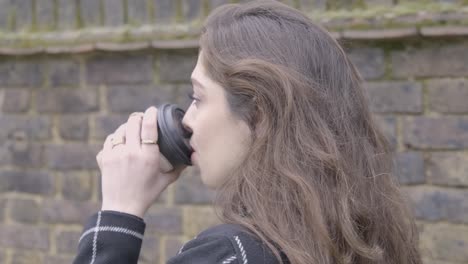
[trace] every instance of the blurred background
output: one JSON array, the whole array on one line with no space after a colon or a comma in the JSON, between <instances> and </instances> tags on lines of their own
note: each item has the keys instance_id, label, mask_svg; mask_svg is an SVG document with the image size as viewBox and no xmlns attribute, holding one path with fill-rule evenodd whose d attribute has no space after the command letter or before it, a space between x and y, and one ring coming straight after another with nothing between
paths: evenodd
<instances>
[{"instance_id":1,"label":"blurred background","mask_svg":"<svg viewBox=\"0 0 468 264\"><path fill-rule=\"evenodd\" d=\"M113 132L133 111L143 111L151 105L172 102L186 108L190 102L185 95L190 91L189 78L196 61L200 25L210 11L221 4L247 1L211 0L0 0L0 263L70 263L76 251L78 239L85 219L98 210L100 205L100 177L95 157L107 135ZM415 214L420 232L420 246L426 264L468 264L468 0L288 0L283 2L301 10L328 29L343 46L363 76L374 115L390 140L396 155L397 174ZM181 245L205 228L218 223L210 204L214 194L203 186L196 171L188 169L179 181L169 187L145 217L147 225L140 263L163 263L177 252Z\"/></svg>"}]
</instances>

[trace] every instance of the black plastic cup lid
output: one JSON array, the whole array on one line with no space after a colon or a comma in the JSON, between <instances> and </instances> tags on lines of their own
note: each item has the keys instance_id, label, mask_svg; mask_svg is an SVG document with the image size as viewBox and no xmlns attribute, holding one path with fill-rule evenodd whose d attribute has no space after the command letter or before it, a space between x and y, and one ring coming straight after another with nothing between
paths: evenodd
<instances>
[{"instance_id":1,"label":"black plastic cup lid","mask_svg":"<svg viewBox=\"0 0 468 264\"><path fill-rule=\"evenodd\" d=\"M163 104L158 109L158 144L161 152L171 163L175 167L180 164L192 165L191 160L191 155L193 151L190 145L190 137L192 133L184 128L182 124L182 120L186 112L174 104Z\"/></svg>"}]
</instances>

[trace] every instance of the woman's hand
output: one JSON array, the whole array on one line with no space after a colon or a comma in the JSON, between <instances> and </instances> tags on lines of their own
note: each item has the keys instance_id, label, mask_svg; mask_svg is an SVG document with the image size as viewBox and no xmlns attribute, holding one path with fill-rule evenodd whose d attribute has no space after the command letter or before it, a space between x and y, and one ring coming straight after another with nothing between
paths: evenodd
<instances>
[{"instance_id":1,"label":"woman's hand","mask_svg":"<svg viewBox=\"0 0 468 264\"><path fill-rule=\"evenodd\" d=\"M166 187L177 179L185 167L177 169L168 173L160 173L160 157L159 146L156 144L141 143L142 139L156 142L158 138L157 125L157 109L154 107L150 107L143 113L135 113L131 115L126 123L122 125L112 134L106 138L103 149L99 152L96 158L102 175L102 200L103 198L102 210L113 210L127 213L142 217L150 206L159 196Z\"/></svg>"}]
</instances>

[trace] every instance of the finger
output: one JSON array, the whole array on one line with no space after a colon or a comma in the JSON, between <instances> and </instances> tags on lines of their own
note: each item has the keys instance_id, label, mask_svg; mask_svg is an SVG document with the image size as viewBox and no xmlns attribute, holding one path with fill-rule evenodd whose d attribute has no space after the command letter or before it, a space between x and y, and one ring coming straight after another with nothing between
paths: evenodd
<instances>
[{"instance_id":1,"label":"finger","mask_svg":"<svg viewBox=\"0 0 468 264\"><path fill-rule=\"evenodd\" d=\"M112 139L114 136L114 134L109 134L106 138L104 143L103 148L104 151L108 151L112 149Z\"/></svg>"},{"instance_id":2,"label":"finger","mask_svg":"<svg viewBox=\"0 0 468 264\"><path fill-rule=\"evenodd\" d=\"M113 134L114 134L114 140L120 141L121 139L124 143L125 141L126 129L127 123L123 123L125 124L120 125Z\"/></svg>"},{"instance_id":3,"label":"finger","mask_svg":"<svg viewBox=\"0 0 468 264\"><path fill-rule=\"evenodd\" d=\"M157 141L158 139L157 124L157 108L155 107L151 107L146 110L146 111L143 117L142 123L141 134L141 139L148 140ZM142 144L142 149L149 148L154 148L154 145L150 144Z\"/></svg>"},{"instance_id":4,"label":"finger","mask_svg":"<svg viewBox=\"0 0 468 264\"><path fill-rule=\"evenodd\" d=\"M96 156L96 160L98 164L98 166L101 170L101 164L102 150L100 151L99 152Z\"/></svg>"},{"instance_id":5,"label":"finger","mask_svg":"<svg viewBox=\"0 0 468 264\"><path fill-rule=\"evenodd\" d=\"M140 115L131 115L129 118L127 123L125 135L126 139L126 144L129 150L137 151L140 150L141 144L141 130L142 116Z\"/></svg>"},{"instance_id":6,"label":"finger","mask_svg":"<svg viewBox=\"0 0 468 264\"><path fill-rule=\"evenodd\" d=\"M143 117L144 113L142 112L133 112L134 113L130 114L130 117L133 116L137 115L135 116L139 116Z\"/></svg>"}]
</instances>

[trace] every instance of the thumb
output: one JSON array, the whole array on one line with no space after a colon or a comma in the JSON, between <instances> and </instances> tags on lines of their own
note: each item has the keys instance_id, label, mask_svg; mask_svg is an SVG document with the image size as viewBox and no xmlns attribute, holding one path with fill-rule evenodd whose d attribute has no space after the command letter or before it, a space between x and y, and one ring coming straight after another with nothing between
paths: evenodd
<instances>
[{"instance_id":1,"label":"thumb","mask_svg":"<svg viewBox=\"0 0 468 264\"><path fill-rule=\"evenodd\" d=\"M172 183L176 181L179 177L180 177L181 173L189 166L183 165L179 167L177 167L173 170L167 173L165 173L169 176L170 180L170 183Z\"/></svg>"}]
</instances>

